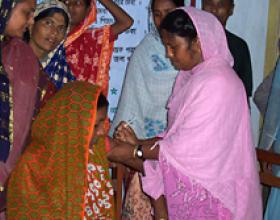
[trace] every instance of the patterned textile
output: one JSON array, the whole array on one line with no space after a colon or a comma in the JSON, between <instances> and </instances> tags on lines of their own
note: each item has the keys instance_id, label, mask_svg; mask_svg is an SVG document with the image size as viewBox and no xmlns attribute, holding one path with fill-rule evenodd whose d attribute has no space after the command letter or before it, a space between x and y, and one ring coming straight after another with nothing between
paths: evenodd
<instances>
[{"instance_id":1,"label":"patterned textile","mask_svg":"<svg viewBox=\"0 0 280 220\"><path fill-rule=\"evenodd\" d=\"M100 93L100 89L88 83L76 81L67 84L52 97L41 110L32 126L32 139L18 164L9 181L7 214L9 219L39 219L43 218L52 219L83 219L84 215L85 201L85 194L87 191L89 183L87 177L87 168L89 160L89 144L93 134L96 112L97 99Z\"/></svg>"},{"instance_id":2,"label":"patterned textile","mask_svg":"<svg viewBox=\"0 0 280 220\"><path fill-rule=\"evenodd\" d=\"M164 158L174 168L172 172L178 171L184 176L197 183L210 192L212 196L220 201L224 207L228 209L232 215L232 219L239 220L243 219L262 220L262 202L260 190L259 176L257 170L257 160L251 132L250 116L244 86L232 68L233 64L233 58L228 48L225 33L221 24L213 15L191 7L187 7L183 10L188 14L196 28L203 58L201 62L188 71L180 71L177 77L172 94L168 102L168 125L162 139L158 143L160 147L158 161L144 161L144 167L146 176L141 178L144 192L156 199L161 195L165 195L167 188L174 183L174 179L166 178L160 164ZM177 204L167 198L168 208ZM169 216L176 211L168 209ZM189 214L186 208L185 215Z\"/></svg>"},{"instance_id":3,"label":"patterned textile","mask_svg":"<svg viewBox=\"0 0 280 220\"><path fill-rule=\"evenodd\" d=\"M91 24L95 21L96 17L96 4L94 0L92 0L91 7L91 11L81 24L74 29L69 35L65 43L67 60L75 77L79 80L90 82L90 83L99 85L102 89L102 93L106 96L108 92L109 76L109 67L111 59L113 48L113 36L111 26L107 25L101 28L88 29Z\"/></svg>"},{"instance_id":4,"label":"patterned textile","mask_svg":"<svg viewBox=\"0 0 280 220\"><path fill-rule=\"evenodd\" d=\"M45 59L40 61L43 67L45 73L47 73L52 81L59 90L65 83L70 82L75 80L75 78L72 73L70 68L66 60L66 54L64 46L64 39L57 47L54 51L50 52ZM57 8L61 9L67 14L69 19L69 23L67 28L66 35L69 33L70 27L70 15L66 6L61 2L57 0L45 0L36 6L36 10L34 16L35 17L37 17L42 12L51 8Z\"/></svg>"},{"instance_id":5,"label":"patterned textile","mask_svg":"<svg viewBox=\"0 0 280 220\"><path fill-rule=\"evenodd\" d=\"M49 56L53 55L52 56L48 63L41 62L44 68L44 72L46 72L49 76L58 89L62 88L63 85L76 79L71 70L66 60L66 53L63 44L61 44L56 50L54 54L49 54Z\"/></svg>"},{"instance_id":6,"label":"patterned textile","mask_svg":"<svg viewBox=\"0 0 280 220\"><path fill-rule=\"evenodd\" d=\"M128 188L125 195L125 201L122 213L122 220L141 220L143 219L148 220L152 220L151 209L152 211L150 199L143 193L141 184L139 176L139 174L134 172L134 174L131 179L128 183Z\"/></svg>"},{"instance_id":7,"label":"patterned textile","mask_svg":"<svg viewBox=\"0 0 280 220\"><path fill-rule=\"evenodd\" d=\"M2 50L4 38L4 33L7 21L12 9L15 5L15 0L2 0L0 3L1 6L0 11L0 110L1 108L0 115L0 161L6 162L13 143L13 117L12 110L13 112L12 92L12 88L9 81L8 77L3 65L2 58Z\"/></svg>"},{"instance_id":8,"label":"patterned textile","mask_svg":"<svg viewBox=\"0 0 280 220\"><path fill-rule=\"evenodd\" d=\"M114 218L114 211L113 207L114 203L113 198L113 188L110 179L108 162L106 157L106 153L104 145L104 138L100 139L98 143L93 146L93 150L89 150L89 162L87 167L88 173L88 189L86 194L85 207L85 219L106 219L110 220Z\"/></svg>"},{"instance_id":9,"label":"patterned textile","mask_svg":"<svg viewBox=\"0 0 280 220\"><path fill-rule=\"evenodd\" d=\"M231 212L226 208L223 205L220 201L212 196L211 193L199 184L185 176L176 170L163 158L161 165L164 175L164 181L169 182L171 178L173 180L171 184L167 184L167 186L165 189L165 196L168 201L171 201L166 205L169 205L168 210L170 210L170 219L175 220L187 220L191 219L198 220L232 220Z\"/></svg>"},{"instance_id":10,"label":"patterned textile","mask_svg":"<svg viewBox=\"0 0 280 220\"><path fill-rule=\"evenodd\" d=\"M46 104L47 100L51 98L57 91L57 89L55 85L51 80L48 74L45 73L41 67L39 74L39 80L37 89L36 102L33 117L33 121L37 115L42 107Z\"/></svg>"}]
</instances>

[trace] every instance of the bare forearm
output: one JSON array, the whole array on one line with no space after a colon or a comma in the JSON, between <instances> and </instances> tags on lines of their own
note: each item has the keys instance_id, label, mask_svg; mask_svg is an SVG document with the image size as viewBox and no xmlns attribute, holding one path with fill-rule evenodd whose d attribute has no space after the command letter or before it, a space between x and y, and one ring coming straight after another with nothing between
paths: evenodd
<instances>
[{"instance_id":1,"label":"bare forearm","mask_svg":"<svg viewBox=\"0 0 280 220\"><path fill-rule=\"evenodd\" d=\"M111 0L99 0L100 3L111 13L115 20L115 22L112 26L112 28L114 35L118 35L120 34L129 28L133 24L133 20L124 10Z\"/></svg>"},{"instance_id":2,"label":"bare forearm","mask_svg":"<svg viewBox=\"0 0 280 220\"><path fill-rule=\"evenodd\" d=\"M161 138L157 137L152 137L154 138L146 139L138 140L137 143L139 145L151 145L151 146L155 144L155 142L159 141Z\"/></svg>"},{"instance_id":3,"label":"bare forearm","mask_svg":"<svg viewBox=\"0 0 280 220\"><path fill-rule=\"evenodd\" d=\"M144 159L153 160L158 160L159 154L159 149L160 149L159 145L154 146L156 147L152 146L155 144L151 145L151 144L149 145L143 145L142 149L143 151L143 157Z\"/></svg>"}]
</instances>

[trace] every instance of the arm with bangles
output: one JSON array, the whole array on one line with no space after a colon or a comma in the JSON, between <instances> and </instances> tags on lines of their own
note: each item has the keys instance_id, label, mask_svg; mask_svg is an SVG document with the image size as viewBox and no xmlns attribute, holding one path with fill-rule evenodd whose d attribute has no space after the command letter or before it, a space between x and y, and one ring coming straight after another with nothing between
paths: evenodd
<instances>
[{"instance_id":1,"label":"arm with bangles","mask_svg":"<svg viewBox=\"0 0 280 220\"><path fill-rule=\"evenodd\" d=\"M145 175L144 167L143 166L143 162L145 159L154 160L158 160L159 150L159 145L155 143L162 138L156 137L144 140L139 140L136 136L132 128L129 127L125 122L121 122L117 128L114 134L114 139L110 139L112 148L107 158L111 161L119 163L132 168L140 172ZM168 219L167 206L166 201L164 196L162 194L157 200L150 198L152 205L154 208L154 215L155 219L163 220L164 219ZM142 159L138 158L135 151L139 148L140 145L143 153Z\"/></svg>"},{"instance_id":2,"label":"arm with bangles","mask_svg":"<svg viewBox=\"0 0 280 220\"><path fill-rule=\"evenodd\" d=\"M158 160L159 146L154 144L162 138L156 137L142 140L138 139L135 133L131 127L125 122L120 122L116 129L114 133L114 137L111 142L112 149L108 155L108 160L123 164L143 173L143 159L157 160ZM143 153L143 158L138 158L136 155L136 151L139 147L140 146Z\"/></svg>"},{"instance_id":3,"label":"arm with bangles","mask_svg":"<svg viewBox=\"0 0 280 220\"><path fill-rule=\"evenodd\" d=\"M143 162L143 160L137 157L136 156L136 150L138 146L139 145L133 145L123 142L117 142L119 143L115 143L110 152L109 152L107 158L108 156L109 161L123 164L124 165L132 168L142 173L144 173ZM150 148L154 145L142 145L143 159L158 160L159 149L159 145L158 145L152 149ZM113 140L111 141L115 141L117 140Z\"/></svg>"},{"instance_id":4,"label":"arm with bangles","mask_svg":"<svg viewBox=\"0 0 280 220\"><path fill-rule=\"evenodd\" d=\"M131 27L133 23L133 20L124 10L111 0L99 0L100 3L111 13L115 20L115 22L116 23L112 24L112 30L114 35L116 36L122 33Z\"/></svg>"}]
</instances>

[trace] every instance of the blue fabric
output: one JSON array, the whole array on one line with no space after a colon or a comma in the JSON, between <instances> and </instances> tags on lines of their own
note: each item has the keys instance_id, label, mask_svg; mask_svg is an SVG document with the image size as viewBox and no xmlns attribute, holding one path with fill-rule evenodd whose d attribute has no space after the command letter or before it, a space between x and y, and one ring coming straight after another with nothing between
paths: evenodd
<instances>
[{"instance_id":1,"label":"blue fabric","mask_svg":"<svg viewBox=\"0 0 280 220\"><path fill-rule=\"evenodd\" d=\"M10 145L11 145L10 141L9 122L10 113L9 92L9 81L7 75L3 75L1 71L0 78L1 85L0 87L0 91L1 95L0 100L0 110L1 108L0 115L0 121L1 119L0 126L0 161L4 161L5 162L8 157L10 149Z\"/></svg>"},{"instance_id":2,"label":"blue fabric","mask_svg":"<svg viewBox=\"0 0 280 220\"><path fill-rule=\"evenodd\" d=\"M44 70L49 76L51 80L55 85L59 90L64 84L68 82L73 81L76 79L72 73L70 68L66 60L66 53L63 44L61 44L52 56L52 57L48 63L44 68Z\"/></svg>"},{"instance_id":3,"label":"blue fabric","mask_svg":"<svg viewBox=\"0 0 280 220\"><path fill-rule=\"evenodd\" d=\"M157 33L153 32L146 35L145 37L136 48L132 56L131 57L127 68L117 112L114 118L109 135L112 135L116 127L120 121L128 121L132 120L131 126L134 130L138 138L151 138L164 131L167 123L167 112L166 105L172 90L173 84L177 75L177 72L166 57L165 54L165 49Z\"/></svg>"},{"instance_id":4,"label":"blue fabric","mask_svg":"<svg viewBox=\"0 0 280 220\"><path fill-rule=\"evenodd\" d=\"M280 59L278 58L273 79L271 91L268 102L268 104L264 120L264 124L259 145L260 148L268 150L272 147L273 151L280 154L280 97L279 99L280 91ZM265 213L264 220L280 220L280 210L279 206L280 202L280 189L272 187ZM280 177L280 166L273 165L272 170L274 174Z\"/></svg>"},{"instance_id":5,"label":"blue fabric","mask_svg":"<svg viewBox=\"0 0 280 220\"><path fill-rule=\"evenodd\" d=\"M12 131L10 127L10 122L11 124L10 118L11 114L10 113L12 109L12 104L10 101L12 94L10 94L10 86L8 77L3 65L2 60L2 46L4 36L4 32L8 18L12 9L16 2L12 0L1 0L0 17L0 42L1 46L0 51L0 110L1 108L0 115L0 161L6 161L9 155L10 149L12 145L11 133Z\"/></svg>"}]
</instances>

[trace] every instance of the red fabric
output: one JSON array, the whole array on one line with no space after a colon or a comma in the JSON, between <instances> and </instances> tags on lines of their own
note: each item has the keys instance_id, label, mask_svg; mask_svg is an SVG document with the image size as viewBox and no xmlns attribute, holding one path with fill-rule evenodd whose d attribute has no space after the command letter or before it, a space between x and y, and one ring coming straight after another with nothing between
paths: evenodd
<instances>
[{"instance_id":1,"label":"red fabric","mask_svg":"<svg viewBox=\"0 0 280 220\"><path fill-rule=\"evenodd\" d=\"M86 31L70 44L66 48L66 52L67 60L74 75L78 80L90 82L90 83L99 85L102 89L103 94L107 95L108 91L109 73L109 67L112 54L113 46L113 39L111 26L106 26L96 29L90 29Z\"/></svg>"}]
</instances>

